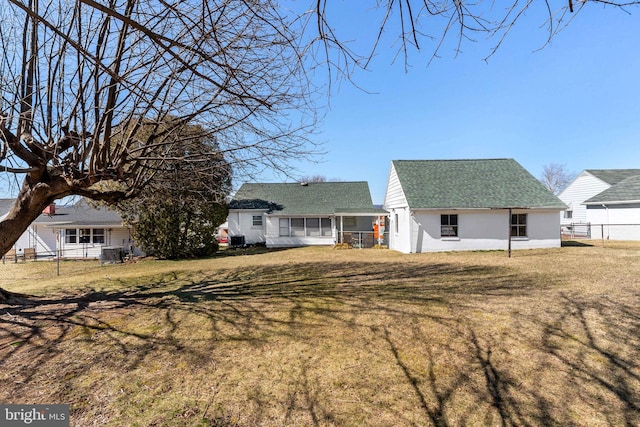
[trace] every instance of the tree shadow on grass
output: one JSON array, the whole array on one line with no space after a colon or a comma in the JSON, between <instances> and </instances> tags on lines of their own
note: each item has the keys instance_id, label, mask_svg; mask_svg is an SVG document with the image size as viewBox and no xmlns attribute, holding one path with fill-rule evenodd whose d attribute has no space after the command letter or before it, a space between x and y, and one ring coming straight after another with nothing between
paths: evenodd
<instances>
[{"instance_id":1,"label":"tree shadow on grass","mask_svg":"<svg viewBox=\"0 0 640 427\"><path fill-rule=\"evenodd\" d=\"M580 391L580 396L584 401L596 403L612 399L616 404L612 406L600 408L602 417L611 425L640 426L640 313L638 305L640 294L636 293L627 300L613 300L605 294L596 299L591 299L580 295L562 293L564 312L558 314L553 322L544 323L543 347L548 354L572 373L571 384Z\"/></svg>"},{"instance_id":2,"label":"tree shadow on grass","mask_svg":"<svg viewBox=\"0 0 640 427\"><path fill-rule=\"evenodd\" d=\"M424 357L417 359L405 353L407 346L388 329L384 330L384 338L396 363L406 380L408 393L424 413L424 425L440 426L470 425L529 426L552 425L581 425L640 426L640 335L637 305L619 306L610 302L599 303L573 296L562 301L569 312L542 319L537 316L529 319L528 328L541 328L542 337L515 329L499 337L463 316L453 324L442 324L443 328L457 328L460 332L447 344L433 344L433 338L414 330L411 341L422 343ZM517 341L527 344L528 353L516 356L512 344ZM521 356L532 359L532 367L518 366ZM437 374L448 367L453 371L445 375Z\"/></svg>"},{"instance_id":3,"label":"tree shadow on grass","mask_svg":"<svg viewBox=\"0 0 640 427\"><path fill-rule=\"evenodd\" d=\"M171 274L156 277L144 286L127 287L125 283L115 291L93 291L35 299L30 306L0 306L0 370L13 381L8 387L14 395L27 394L42 376L49 360L71 350L67 343L73 340L86 344L85 352L101 352L67 369L62 376L87 376L94 363L112 363L124 374L144 364L151 354L181 354L195 367L211 357L207 349L193 345L183 336L194 316L201 320L195 328L207 328L214 342L241 341L256 348L275 337L304 339L304 329L334 324L369 330L379 349L387 355L421 414L410 416L393 407L386 409L401 423L443 426L464 424L521 425L559 425L582 424L575 414L583 407L593 408L608 425L638 425L640 378L640 318L637 293L628 304L606 298L590 298L564 294L543 313L513 307L513 328L499 333L493 325L483 326L476 316L491 312L494 306L516 304L537 299L549 287L536 278L502 267L472 266L463 268L452 264L408 264L353 262L317 263L307 263L220 270L213 278L203 273ZM309 425L340 423L340 415L330 404L308 362L300 360L289 404L283 403L284 419L297 420L293 412L305 412ZM511 355L513 344L531 351L539 369L551 372L540 379L530 367L519 367L519 356ZM252 403L259 408L250 421L260 424L270 401L256 397ZM393 322L381 327L362 321L364 315L378 316ZM424 323L435 324L444 337L425 335ZM60 389L59 399L69 399L69 389ZM76 411L85 406L72 398ZM92 344L98 335L102 346ZM569 393L564 407L562 393Z\"/></svg>"}]
</instances>

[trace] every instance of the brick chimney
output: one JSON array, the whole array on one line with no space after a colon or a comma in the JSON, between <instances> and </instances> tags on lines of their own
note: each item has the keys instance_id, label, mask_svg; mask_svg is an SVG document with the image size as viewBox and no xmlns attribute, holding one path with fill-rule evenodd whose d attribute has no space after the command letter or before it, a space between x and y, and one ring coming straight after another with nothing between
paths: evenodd
<instances>
[{"instance_id":1,"label":"brick chimney","mask_svg":"<svg viewBox=\"0 0 640 427\"><path fill-rule=\"evenodd\" d=\"M55 204L50 204L43 210L43 214L51 215L55 215Z\"/></svg>"}]
</instances>

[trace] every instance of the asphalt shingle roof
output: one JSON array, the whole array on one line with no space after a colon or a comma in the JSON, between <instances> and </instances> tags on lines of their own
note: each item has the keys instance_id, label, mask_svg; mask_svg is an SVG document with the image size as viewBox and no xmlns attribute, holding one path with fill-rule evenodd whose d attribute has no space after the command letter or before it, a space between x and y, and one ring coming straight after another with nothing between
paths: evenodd
<instances>
[{"instance_id":1,"label":"asphalt shingle roof","mask_svg":"<svg viewBox=\"0 0 640 427\"><path fill-rule=\"evenodd\" d=\"M0 218L4 216L4 215L8 213L12 206L15 201L15 199L0 199Z\"/></svg>"},{"instance_id":2,"label":"asphalt shingle roof","mask_svg":"<svg viewBox=\"0 0 640 427\"><path fill-rule=\"evenodd\" d=\"M90 205L83 199L71 206L56 206L54 215L41 214L34 222L34 224L52 225L57 224L73 225L116 226L122 225L123 221L121 217L116 211L103 207L94 207ZM8 213L15 199L0 199L0 217Z\"/></svg>"},{"instance_id":3,"label":"asphalt shingle roof","mask_svg":"<svg viewBox=\"0 0 640 427\"><path fill-rule=\"evenodd\" d=\"M448 209L501 208L544 208L563 209L567 207L514 159L481 159L479 160L396 160L392 162L410 207L414 209Z\"/></svg>"},{"instance_id":4,"label":"asphalt shingle roof","mask_svg":"<svg viewBox=\"0 0 640 427\"><path fill-rule=\"evenodd\" d=\"M629 177L616 184L604 191L589 199L584 202L586 204L594 204L618 202L636 202L640 201L640 172L638 175Z\"/></svg>"},{"instance_id":5,"label":"asphalt shingle roof","mask_svg":"<svg viewBox=\"0 0 640 427\"><path fill-rule=\"evenodd\" d=\"M241 186L230 203L230 209L266 209L273 213L281 215L331 215L337 212L375 212L367 182L362 181L358 182L331 182L309 183L305 185L298 183L246 183Z\"/></svg>"},{"instance_id":6,"label":"asphalt shingle roof","mask_svg":"<svg viewBox=\"0 0 640 427\"><path fill-rule=\"evenodd\" d=\"M640 175L640 169L588 169L585 171L596 177L608 184L613 186L631 177Z\"/></svg>"}]
</instances>

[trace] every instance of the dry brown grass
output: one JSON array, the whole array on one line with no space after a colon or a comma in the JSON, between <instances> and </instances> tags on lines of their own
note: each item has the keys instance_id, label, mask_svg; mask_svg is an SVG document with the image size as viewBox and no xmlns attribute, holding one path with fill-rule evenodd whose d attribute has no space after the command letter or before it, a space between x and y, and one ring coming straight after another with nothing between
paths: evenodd
<instances>
[{"instance_id":1,"label":"dry brown grass","mask_svg":"<svg viewBox=\"0 0 640 427\"><path fill-rule=\"evenodd\" d=\"M15 403L71 403L72 425L158 425L273 426L291 425L388 426L533 425L640 426L640 243L590 242L593 246L574 246L551 250L516 251L510 260L503 251L404 255L386 250L332 250L321 247L215 257L208 260L180 262L148 261L133 265L100 267L95 263L64 263L57 278L54 263L0 264L0 287L40 295L32 306L0 306L0 401Z\"/></svg>"}]
</instances>

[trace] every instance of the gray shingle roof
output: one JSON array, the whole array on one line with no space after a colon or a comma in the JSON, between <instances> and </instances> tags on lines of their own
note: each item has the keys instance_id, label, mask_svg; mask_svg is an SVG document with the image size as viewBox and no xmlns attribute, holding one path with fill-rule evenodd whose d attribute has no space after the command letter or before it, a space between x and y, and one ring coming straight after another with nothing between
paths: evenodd
<instances>
[{"instance_id":1,"label":"gray shingle roof","mask_svg":"<svg viewBox=\"0 0 640 427\"><path fill-rule=\"evenodd\" d=\"M51 225L75 225L98 226L110 226L114 227L122 225L123 221L121 217L116 211L103 207L94 208L82 199L72 206L56 206L55 215L41 214L34 222L34 224ZM6 214L10 209L15 199L0 199L0 217Z\"/></svg>"},{"instance_id":2,"label":"gray shingle roof","mask_svg":"<svg viewBox=\"0 0 640 427\"><path fill-rule=\"evenodd\" d=\"M625 179L593 197L585 201L584 204L596 204L620 202L636 202L640 201L640 172L638 175L629 177Z\"/></svg>"},{"instance_id":3,"label":"gray shingle roof","mask_svg":"<svg viewBox=\"0 0 640 427\"><path fill-rule=\"evenodd\" d=\"M410 207L414 209L446 209L507 208L511 207L563 209L567 207L534 177L513 159L481 159L479 160L397 160L392 162L397 174Z\"/></svg>"},{"instance_id":4,"label":"gray shingle roof","mask_svg":"<svg viewBox=\"0 0 640 427\"><path fill-rule=\"evenodd\" d=\"M0 218L4 216L4 215L8 213L12 206L15 201L15 199L0 199Z\"/></svg>"},{"instance_id":5,"label":"gray shingle roof","mask_svg":"<svg viewBox=\"0 0 640 427\"><path fill-rule=\"evenodd\" d=\"M367 182L360 182L331 182L309 183L305 186L298 183L246 183L241 186L230 203L230 209L265 209L275 214L282 215L331 215L337 212L375 212Z\"/></svg>"}]
</instances>

